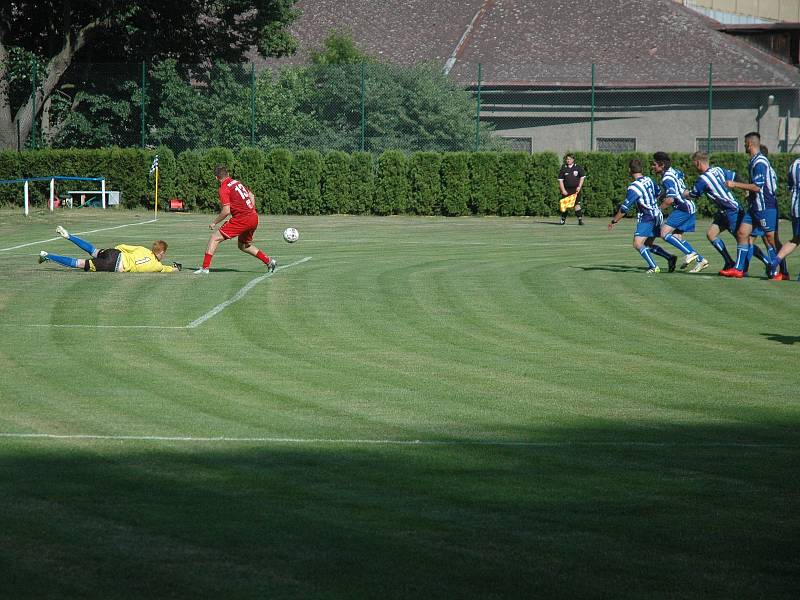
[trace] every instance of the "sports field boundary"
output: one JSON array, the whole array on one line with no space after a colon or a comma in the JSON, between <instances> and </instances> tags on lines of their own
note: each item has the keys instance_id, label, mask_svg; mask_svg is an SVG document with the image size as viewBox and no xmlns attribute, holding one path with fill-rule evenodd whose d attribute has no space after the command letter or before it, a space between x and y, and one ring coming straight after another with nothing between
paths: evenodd
<instances>
[{"instance_id":1,"label":"sports field boundary","mask_svg":"<svg viewBox=\"0 0 800 600\"><path fill-rule=\"evenodd\" d=\"M799 445L772 443L723 441L719 442L682 442L614 441L569 440L563 441L489 440L430 440L416 439L306 438L278 437L189 436L137 435L71 434L22 433L0 432L0 439L19 439L61 441L97 441L142 442L209 443L230 443L290 445L374 445L397 446L480 446L510 447L551 448L585 447L589 448L602 447L618 448L622 447L637 448L705 448L800 449Z\"/></svg>"}]
</instances>

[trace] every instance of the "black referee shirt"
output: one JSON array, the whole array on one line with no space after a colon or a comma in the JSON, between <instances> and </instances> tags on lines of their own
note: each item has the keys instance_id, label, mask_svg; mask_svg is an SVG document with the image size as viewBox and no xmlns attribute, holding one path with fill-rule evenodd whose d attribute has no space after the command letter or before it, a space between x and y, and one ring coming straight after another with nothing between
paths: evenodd
<instances>
[{"instance_id":1,"label":"black referee shirt","mask_svg":"<svg viewBox=\"0 0 800 600\"><path fill-rule=\"evenodd\" d=\"M578 164L573 164L570 168L565 164L563 164L559 172L558 179L564 181L564 188L573 193L576 190L580 183L580 179L585 176L584 170Z\"/></svg>"}]
</instances>

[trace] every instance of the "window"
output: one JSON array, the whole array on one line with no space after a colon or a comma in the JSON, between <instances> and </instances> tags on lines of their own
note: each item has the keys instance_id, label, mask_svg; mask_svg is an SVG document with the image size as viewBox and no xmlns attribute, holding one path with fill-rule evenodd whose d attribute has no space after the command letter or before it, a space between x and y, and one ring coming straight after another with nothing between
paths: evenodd
<instances>
[{"instance_id":1,"label":"window","mask_svg":"<svg viewBox=\"0 0 800 600\"><path fill-rule=\"evenodd\" d=\"M696 144L697 150L704 152L738 152L738 138L734 137L710 137L711 147L709 149L709 139L706 137L698 137L696 140Z\"/></svg>"},{"instance_id":2,"label":"window","mask_svg":"<svg viewBox=\"0 0 800 600\"><path fill-rule=\"evenodd\" d=\"M630 152L636 150L636 138L603 138L597 137L597 151L614 152Z\"/></svg>"},{"instance_id":3,"label":"window","mask_svg":"<svg viewBox=\"0 0 800 600\"><path fill-rule=\"evenodd\" d=\"M529 154L532 153L532 137L510 137L502 136L508 146L508 149L514 151L524 152Z\"/></svg>"}]
</instances>

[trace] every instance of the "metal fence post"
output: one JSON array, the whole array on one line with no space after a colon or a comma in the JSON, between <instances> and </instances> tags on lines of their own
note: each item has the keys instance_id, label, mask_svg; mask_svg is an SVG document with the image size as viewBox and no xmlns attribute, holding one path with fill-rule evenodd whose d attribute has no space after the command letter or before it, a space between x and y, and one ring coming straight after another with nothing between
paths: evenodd
<instances>
[{"instance_id":1,"label":"metal fence post","mask_svg":"<svg viewBox=\"0 0 800 600\"><path fill-rule=\"evenodd\" d=\"M18 118L16 121L17 144L17 151L19 152L21 149L21 138L20 123Z\"/></svg>"},{"instance_id":2,"label":"metal fence post","mask_svg":"<svg viewBox=\"0 0 800 600\"><path fill-rule=\"evenodd\" d=\"M707 151L709 154L713 151L711 138L712 134L712 111L713 89L713 63L709 63L708 72L708 114L707 137Z\"/></svg>"},{"instance_id":3,"label":"metal fence post","mask_svg":"<svg viewBox=\"0 0 800 600\"><path fill-rule=\"evenodd\" d=\"M596 71L595 63L592 63L591 68L591 103L590 126L590 131L589 150L594 151L594 132L595 110L595 93Z\"/></svg>"},{"instance_id":4,"label":"metal fence post","mask_svg":"<svg viewBox=\"0 0 800 600\"><path fill-rule=\"evenodd\" d=\"M254 63L251 66L251 146L255 147L256 116L256 77Z\"/></svg>"},{"instance_id":5,"label":"metal fence post","mask_svg":"<svg viewBox=\"0 0 800 600\"><path fill-rule=\"evenodd\" d=\"M475 149L476 152L480 150L480 121L481 99L482 73L482 64L478 62L477 89L476 116L476 126Z\"/></svg>"},{"instance_id":6,"label":"metal fence post","mask_svg":"<svg viewBox=\"0 0 800 600\"><path fill-rule=\"evenodd\" d=\"M144 59L141 63L141 122L140 126L141 142L141 148L144 149L146 145L146 133L145 129L146 125L145 113L146 77L146 65Z\"/></svg>"},{"instance_id":7,"label":"metal fence post","mask_svg":"<svg viewBox=\"0 0 800 600\"><path fill-rule=\"evenodd\" d=\"M791 117L790 109L787 109L785 121L784 126L784 139L783 152L789 152L789 148L788 144L789 138L789 121Z\"/></svg>"},{"instance_id":8,"label":"metal fence post","mask_svg":"<svg viewBox=\"0 0 800 600\"><path fill-rule=\"evenodd\" d=\"M365 64L361 62L360 67L360 142L359 146L362 153L365 149L365 129L366 125L365 116Z\"/></svg>"},{"instance_id":9,"label":"metal fence post","mask_svg":"<svg viewBox=\"0 0 800 600\"><path fill-rule=\"evenodd\" d=\"M36 97L37 79L38 75L37 71L38 61L34 60L32 68L32 106L31 121L32 119L31 128L31 145L33 149L38 149L37 138L37 124L36 120L37 108Z\"/></svg>"}]
</instances>

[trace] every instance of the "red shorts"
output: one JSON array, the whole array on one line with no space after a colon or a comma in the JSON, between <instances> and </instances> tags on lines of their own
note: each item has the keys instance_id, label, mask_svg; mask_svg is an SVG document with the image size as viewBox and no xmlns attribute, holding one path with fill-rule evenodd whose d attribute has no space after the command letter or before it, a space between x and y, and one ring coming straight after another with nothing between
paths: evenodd
<instances>
[{"instance_id":1,"label":"red shorts","mask_svg":"<svg viewBox=\"0 0 800 600\"><path fill-rule=\"evenodd\" d=\"M252 243L254 233L258 227L259 221L257 213L254 212L248 215L239 216L229 219L219 230L225 239L231 239L237 236L239 243L247 245Z\"/></svg>"}]
</instances>

